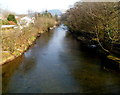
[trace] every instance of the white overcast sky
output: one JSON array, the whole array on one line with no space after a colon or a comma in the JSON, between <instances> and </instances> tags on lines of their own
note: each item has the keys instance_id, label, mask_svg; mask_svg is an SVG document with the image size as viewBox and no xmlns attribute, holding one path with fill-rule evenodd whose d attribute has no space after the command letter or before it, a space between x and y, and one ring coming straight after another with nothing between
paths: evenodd
<instances>
[{"instance_id":1,"label":"white overcast sky","mask_svg":"<svg viewBox=\"0 0 120 95\"><path fill-rule=\"evenodd\" d=\"M76 2L81 0L0 0L0 8L5 9L7 9L13 12L21 14L22 13L27 13L28 10L31 10L39 12L47 9L49 10L50 9L63 9L65 10L69 8L69 6L74 4Z\"/></svg>"}]
</instances>

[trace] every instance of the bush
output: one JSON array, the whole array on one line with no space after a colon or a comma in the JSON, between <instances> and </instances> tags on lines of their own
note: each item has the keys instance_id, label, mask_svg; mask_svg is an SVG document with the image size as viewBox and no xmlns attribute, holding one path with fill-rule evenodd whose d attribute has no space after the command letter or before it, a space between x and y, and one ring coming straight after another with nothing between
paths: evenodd
<instances>
[{"instance_id":1,"label":"bush","mask_svg":"<svg viewBox=\"0 0 120 95\"><path fill-rule=\"evenodd\" d=\"M0 20L1 23L0 24L3 25L9 25L9 24L8 20L2 20L1 22Z\"/></svg>"},{"instance_id":2,"label":"bush","mask_svg":"<svg viewBox=\"0 0 120 95\"><path fill-rule=\"evenodd\" d=\"M8 21L12 21L16 23L17 25L17 20L16 20L14 15L10 14L9 14L7 18Z\"/></svg>"}]
</instances>

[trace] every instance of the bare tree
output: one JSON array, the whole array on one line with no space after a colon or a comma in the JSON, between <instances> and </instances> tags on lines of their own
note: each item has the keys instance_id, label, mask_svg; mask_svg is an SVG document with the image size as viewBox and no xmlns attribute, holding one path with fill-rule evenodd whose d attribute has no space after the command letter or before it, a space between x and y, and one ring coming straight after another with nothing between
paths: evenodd
<instances>
[{"instance_id":1,"label":"bare tree","mask_svg":"<svg viewBox=\"0 0 120 95\"><path fill-rule=\"evenodd\" d=\"M104 51L109 52L113 50L114 49L116 49L114 45L116 44L120 44L120 33L118 25L119 21L119 9L118 2L85 2L79 2L75 3L73 8L71 8L64 14L62 18L64 19L63 22L67 25L70 30L77 34L77 36L80 36L80 34L85 32L90 34L94 34L96 36L93 36L89 35L89 38L94 39L92 38L96 38L96 40L100 46Z\"/></svg>"}]
</instances>

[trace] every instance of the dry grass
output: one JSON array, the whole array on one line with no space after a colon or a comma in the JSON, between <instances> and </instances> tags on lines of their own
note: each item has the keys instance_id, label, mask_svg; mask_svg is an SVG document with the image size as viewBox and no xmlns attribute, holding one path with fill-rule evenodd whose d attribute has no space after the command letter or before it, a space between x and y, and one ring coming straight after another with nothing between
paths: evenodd
<instances>
[{"instance_id":1,"label":"dry grass","mask_svg":"<svg viewBox=\"0 0 120 95\"><path fill-rule=\"evenodd\" d=\"M55 26L55 20L52 18L43 17L39 17L38 20L37 18L34 25L29 25L31 26L22 29L22 33L19 29L3 30L1 31L2 35L2 61L7 61L7 59L8 59L12 56L18 56L22 54L35 40L38 35L42 32L44 32L48 30L48 28L53 26L54 24Z\"/></svg>"}]
</instances>

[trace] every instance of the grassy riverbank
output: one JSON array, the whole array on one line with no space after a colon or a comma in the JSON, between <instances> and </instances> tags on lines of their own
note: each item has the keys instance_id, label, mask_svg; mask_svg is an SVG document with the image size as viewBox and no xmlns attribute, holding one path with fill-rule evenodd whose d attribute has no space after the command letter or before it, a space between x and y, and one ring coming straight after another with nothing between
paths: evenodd
<instances>
[{"instance_id":1,"label":"grassy riverbank","mask_svg":"<svg viewBox=\"0 0 120 95\"><path fill-rule=\"evenodd\" d=\"M52 18L44 17L37 17L37 19L36 19L34 24L29 25L29 27L26 27L21 30L19 29L3 30L1 31L2 35L2 62L1 60L0 65L5 63L11 60L12 60L17 57L21 55L31 46L38 36L40 36L40 34L45 32L49 30L49 28L54 26L56 23L55 19L51 17Z\"/></svg>"}]
</instances>

